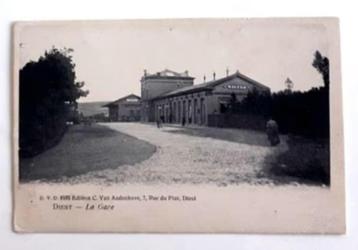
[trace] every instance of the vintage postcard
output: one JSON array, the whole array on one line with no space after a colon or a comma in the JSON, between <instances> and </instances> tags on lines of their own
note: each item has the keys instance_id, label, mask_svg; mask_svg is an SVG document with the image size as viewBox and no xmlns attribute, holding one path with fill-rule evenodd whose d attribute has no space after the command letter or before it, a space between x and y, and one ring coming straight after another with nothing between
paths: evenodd
<instances>
[{"instance_id":1,"label":"vintage postcard","mask_svg":"<svg viewBox=\"0 0 358 250\"><path fill-rule=\"evenodd\" d=\"M146 233L318 233L345 234L345 211L343 133L340 63L339 24L336 18L248 18L242 19L173 19L151 20L20 22L13 25L13 132L14 230L18 232L105 232Z\"/></svg>"}]
</instances>

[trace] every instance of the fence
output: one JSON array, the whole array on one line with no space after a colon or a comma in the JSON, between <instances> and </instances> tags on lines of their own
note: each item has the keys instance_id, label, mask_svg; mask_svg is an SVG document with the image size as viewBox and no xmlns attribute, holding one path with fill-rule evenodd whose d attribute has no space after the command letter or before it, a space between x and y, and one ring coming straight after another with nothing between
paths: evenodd
<instances>
[{"instance_id":1,"label":"fence","mask_svg":"<svg viewBox=\"0 0 358 250\"><path fill-rule=\"evenodd\" d=\"M265 118L263 116L247 114L211 114L213 115L208 115L208 126L211 127L235 128L249 129L256 130L265 130L265 126L266 122Z\"/></svg>"}]
</instances>

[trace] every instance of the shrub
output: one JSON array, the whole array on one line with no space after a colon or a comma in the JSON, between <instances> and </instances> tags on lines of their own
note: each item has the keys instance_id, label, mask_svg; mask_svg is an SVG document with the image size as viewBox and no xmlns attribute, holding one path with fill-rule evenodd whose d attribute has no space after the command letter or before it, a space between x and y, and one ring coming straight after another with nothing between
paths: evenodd
<instances>
[{"instance_id":1,"label":"shrub","mask_svg":"<svg viewBox=\"0 0 358 250\"><path fill-rule=\"evenodd\" d=\"M317 140L313 141L295 136L290 136L287 142L289 147L288 151L283 152L277 156L273 162L271 162L270 173L276 176L287 176L300 179L302 181L314 183L323 183L329 186L330 182L330 159L329 144L324 140L320 140L317 144Z\"/></svg>"}]
</instances>

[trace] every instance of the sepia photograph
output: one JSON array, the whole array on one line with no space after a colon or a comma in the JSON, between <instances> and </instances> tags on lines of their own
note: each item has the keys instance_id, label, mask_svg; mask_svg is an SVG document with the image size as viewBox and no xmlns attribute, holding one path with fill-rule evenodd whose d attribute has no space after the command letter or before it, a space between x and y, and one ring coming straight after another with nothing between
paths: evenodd
<instances>
[{"instance_id":1,"label":"sepia photograph","mask_svg":"<svg viewBox=\"0 0 358 250\"><path fill-rule=\"evenodd\" d=\"M186 19L15 23L14 28L14 111L14 139L15 219L18 231L204 232L293 232L344 233L343 142L341 111L338 19L332 18L254 18L250 19ZM128 218L127 222L121 225L111 225L111 216L105 213L105 223L88 230L84 224L72 222L67 226L60 221L44 225L47 218L59 213L69 220L84 211L96 209L96 217L102 218L101 210L114 210L114 217ZM138 206L150 206L146 213L157 214L158 225L139 223L134 219L129 223L128 215L133 205L133 216ZM172 216L179 220L184 213L199 214L200 223L196 226L188 222L165 224L164 209L172 209ZM277 216L282 212L289 220L275 224L275 218L268 219L267 226L254 224L271 214ZM290 229L284 224L294 219L298 221L302 217L302 221ZM222 216L220 222L208 220L205 225L206 216ZM253 221L240 223L245 213L251 214ZM207 199L211 194L225 200L213 205L216 201ZM238 207L225 205L225 201L238 203ZM224 216L225 206L230 206L231 212ZM203 208L211 206L205 215L200 215ZM270 204L265 208L269 213L259 210L265 204ZM45 217L42 222L35 219L40 216ZM318 206L325 206L321 213ZM284 194L291 198L282 198Z\"/></svg>"}]
</instances>

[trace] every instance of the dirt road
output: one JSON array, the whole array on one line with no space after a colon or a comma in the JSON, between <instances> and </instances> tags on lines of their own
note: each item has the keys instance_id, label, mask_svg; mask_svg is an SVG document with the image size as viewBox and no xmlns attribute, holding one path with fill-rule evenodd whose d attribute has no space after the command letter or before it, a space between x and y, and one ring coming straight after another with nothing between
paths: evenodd
<instances>
[{"instance_id":1,"label":"dirt road","mask_svg":"<svg viewBox=\"0 0 358 250\"><path fill-rule=\"evenodd\" d=\"M202 183L223 186L242 183L258 184L271 183L270 179L264 177L262 173L266 158L275 151L287 150L284 142L278 147L273 148L268 145L265 134L253 131L215 128L182 128L178 126L165 126L161 130L150 124L130 123L108 123L106 126L155 145L158 149L150 158L134 165L123 165L115 169L95 171L76 177L67 178L63 181L74 183L92 182L100 184L127 183L165 184L174 183L184 183L197 184Z\"/></svg>"}]
</instances>

